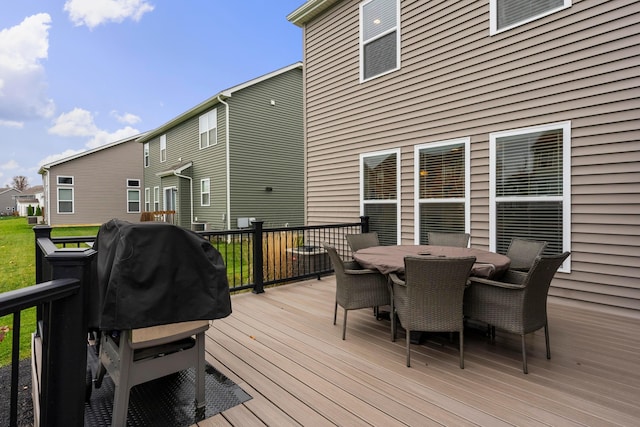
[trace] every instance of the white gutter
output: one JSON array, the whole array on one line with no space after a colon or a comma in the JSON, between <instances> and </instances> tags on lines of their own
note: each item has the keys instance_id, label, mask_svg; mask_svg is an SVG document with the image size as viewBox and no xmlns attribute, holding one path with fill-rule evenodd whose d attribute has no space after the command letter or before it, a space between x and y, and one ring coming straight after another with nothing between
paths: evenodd
<instances>
[{"instance_id":1,"label":"white gutter","mask_svg":"<svg viewBox=\"0 0 640 427\"><path fill-rule=\"evenodd\" d=\"M225 139L226 149L226 196L227 200L226 207L227 212L226 213L227 229L231 229L230 220L230 170L229 137L230 133L229 128L229 115L230 109L229 104L222 99L221 94L216 97L220 103L224 104L226 108L225 119L225 131L226 135Z\"/></svg>"},{"instance_id":2,"label":"white gutter","mask_svg":"<svg viewBox=\"0 0 640 427\"><path fill-rule=\"evenodd\" d=\"M193 189L193 180L191 177L183 175L178 172L174 170L173 174L177 177L181 178L185 178L189 180L190 182L190 210L191 223L195 222L194 221L194 215L193 217L194 209L194 205L193 198L194 200Z\"/></svg>"}]
</instances>

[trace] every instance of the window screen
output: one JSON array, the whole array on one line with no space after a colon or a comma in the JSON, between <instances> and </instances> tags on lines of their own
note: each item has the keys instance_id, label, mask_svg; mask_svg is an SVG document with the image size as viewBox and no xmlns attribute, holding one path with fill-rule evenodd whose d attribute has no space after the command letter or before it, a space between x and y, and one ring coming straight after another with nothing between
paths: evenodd
<instances>
[{"instance_id":1,"label":"window screen","mask_svg":"<svg viewBox=\"0 0 640 427\"><path fill-rule=\"evenodd\" d=\"M398 36L398 5L397 0L372 0L361 5L361 40L362 44L361 57L361 78L365 80L395 69L399 68Z\"/></svg>"},{"instance_id":2,"label":"window screen","mask_svg":"<svg viewBox=\"0 0 640 427\"><path fill-rule=\"evenodd\" d=\"M388 245L397 244L398 238L397 234L398 184L398 152L388 152L379 154L364 155L361 159L363 202L363 215L369 216L370 231L378 231L380 242Z\"/></svg>"},{"instance_id":3,"label":"window screen","mask_svg":"<svg viewBox=\"0 0 640 427\"><path fill-rule=\"evenodd\" d=\"M73 213L73 188L58 188L58 213Z\"/></svg>"},{"instance_id":4,"label":"window screen","mask_svg":"<svg viewBox=\"0 0 640 427\"><path fill-rule=\"evenodd\" d=\"M539 15L542 15L555 9L557 9L565 5L566 0L496 0L497 30L502 29L521 22L526 21Z\"/></svg>"}]
</instances>

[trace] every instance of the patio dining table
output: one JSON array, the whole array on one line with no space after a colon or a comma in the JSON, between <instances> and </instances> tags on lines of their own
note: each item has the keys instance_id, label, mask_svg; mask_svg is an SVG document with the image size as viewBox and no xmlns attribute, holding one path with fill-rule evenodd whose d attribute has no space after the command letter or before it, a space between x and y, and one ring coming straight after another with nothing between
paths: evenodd
<instances>
[{"instance_id":1,"label":"patio dining table","mask_svg":"<svg viewBox=\"0 0 640 427\"><path fill-rule=\"evenodd\" d=\"M386 275L390 273L404 273L404 256L431 256L456 257L475 256L476 260L471 271L471 276L490 278L498 277L509 268L510 260L507 256L481 249L457 247L425 245L398 245L394 246L377 246L361 249L353 253L353 258L361 265L366 268L375 269Z\"/></svg>"}]
</instances>

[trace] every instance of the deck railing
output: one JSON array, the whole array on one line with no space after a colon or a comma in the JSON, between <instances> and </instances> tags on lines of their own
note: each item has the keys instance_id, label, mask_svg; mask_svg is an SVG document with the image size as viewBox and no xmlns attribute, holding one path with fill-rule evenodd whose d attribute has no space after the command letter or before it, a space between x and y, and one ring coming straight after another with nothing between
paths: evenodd
<instances>
[{"instance_id":1,"label":"deck railing","mask_svg":"<svg viewBox=\"0 0 640 427\"><path fill-rule=\"evenodd\" d=\"M13 314L12 377L10 407L11 426L17 425L17 406L20 324L20 311L36 306L36 328L32 341L38 344L34 374L34 414L40 426L55 425L83 425L86 376L89 302L87 290L95 273L96 251L92 248L96 236L70 237L51 237L51 226L34 226L36 285L0 295L0 316ZM331 264L322 246L323 241L333 245L345 257L351 255L345 237L349 233L368 232L368 217L361 217L359 222L313 226L287 227L265 229L261 221L256 221L250 229L198 232L221 252L226 264L230 290L234 292L251 289L254 293L263 293L265 286L322 276L332 271Z\"/></svg>"}]
</instances>

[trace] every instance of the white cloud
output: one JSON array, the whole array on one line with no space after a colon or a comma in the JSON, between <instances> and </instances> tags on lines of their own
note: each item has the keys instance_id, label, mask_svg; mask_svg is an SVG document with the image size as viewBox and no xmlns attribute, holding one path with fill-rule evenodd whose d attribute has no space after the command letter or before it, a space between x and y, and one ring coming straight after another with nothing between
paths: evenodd
<instances>
[{"instance_id":1,"label":"white cloud","mask_svg":"<svg viewBox=\"0 0 640 427\"><path fill-rule=\"evenodd\" d=\"M5 163L0 165L0 169L5 170L13 170L18 168L19 167L18 163L14 160L9 160L9 161Z\"/></svg>"},{"instance_id":2,"label":"white cloud","mask_svg":"<svg viewBox=\"0 0 640 427\"><path fill-rule=\"evenodd\" d=\"M26 18L18 25L0 31L0 119L4 121L13 121L52 116L55 108L53 101L47 97L47 91L46 76L40 60L48 58L49 38L49 30L51 22L51 16L45 13L41 13Z\"/></svg>"},{"instance_id":3,"label":"white cloud","mask_svg":"<svg viewBox=\"0 0 640 427\"><path fill-rule=\"evenodd\" d=\"M64 6L64 10L68 12L70 20L77 26L85 25L89 28L92 29L101 24L109 22L121 22L128 18L138 22L144 14L153 10L154 6L148 3L144 0L67 0Z\"/></svg>"},{"instance_id":4,"label":"white cloud","mask_svg":"<svg viewBox=\"0 0 640 427\"><path fill-rule=\"evenodd\" d=\"M142 120L139 116L129 113L125 113L121 115L116 111L115 110L111 112L111 116L112 116L121 123L132 124L138 123Z\"/></svg>"},{"instance_id":5,"label":"white cloud","mask_svg":"<svg viewBox=\"0 0 640 427\"><path fill-rule=\"evenodd\" d=\"M98 133L99 130L95 124L92 113L86 110L80 108L76 108L69 112L61 114L54 122L54 126L48 130L49 133L61 136L92 136Z\"/></svg>"},{"instance_id":6,"label":"white cloud","mask_svg":"<svg viewBox=\"0 0 640 427\"><path fill-rule=\"evenodd\" d=\"M74 149L68 149L61 153L50 155L46 157L38 162L39 167L57 161L86 151L86 149L72 150Z\"/></svg>"},{"instance_id":7,"label":"white cloud","mask_svg":"<svg viewBox=\"0 0 640 427\"><path fill-rule=\"evenodd\" d=\"M0 119L0 127L17 128L23 128L24 126L24 122L18 121L4 120Z\"/></svg>"},{"instance_id":8,"label":"white cloud","mask_svg":"<svg viewBox=\"0 0 640 427\"><path fill-rule=\"evenodd\" d=\"M85 145L89 148L95 148L105 144L117 141L136 135L140 133L140 131L136 129L129 126L124 127L126 128L119 129L111 133L101 130Z\"/></svg>"}]
</instances>

